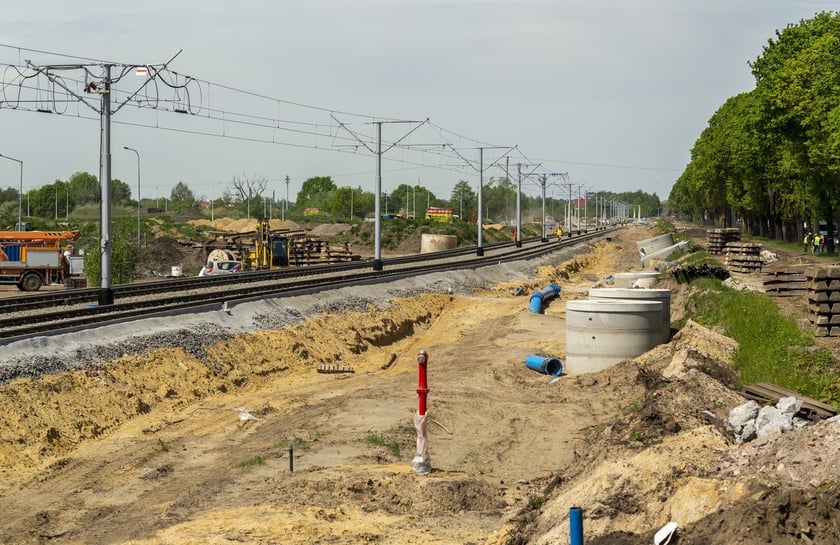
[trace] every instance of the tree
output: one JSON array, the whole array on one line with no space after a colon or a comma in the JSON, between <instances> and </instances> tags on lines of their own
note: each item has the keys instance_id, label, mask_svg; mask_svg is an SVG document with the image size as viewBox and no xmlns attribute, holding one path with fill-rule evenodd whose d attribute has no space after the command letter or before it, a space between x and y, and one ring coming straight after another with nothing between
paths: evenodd
<instances>
[{"instance_id":1,"label":"tree","mask_svg":"<svg viewBox=\"0 0 840 545\"><path fill-rule=\"evenodd\" d=\"M136 221L129 217L118 217L113 219L113 223L111 231L111 251L112 277L114 284L130 283L135 275L135 269L139 261L140 249L137 244L137 228ZM101 251L98 238L91 237L85 247L84 266L85 275L90 287L101 285Z\"/></svg>"},{"instance_id":2,"label":"tree","mask_svg":"<svg viewBox=\"0 0 840 545\"><path fill-rule=\"evenodd\" d=\"M331 210L335 192L338 188L331 178L327 177L311 177L304 181L297 195L296 205L299 209L312 208L317 208L324 212L328 212ZM349 204L346 211L349 215Z\"/></svg>"},{"instance_id":3,"label":"tree","mask_svg":"<svg viewBox=\"0 0 840 545\"><path fill-rule=\"evenodd\" d=\"M69 178L68 182L70 186L70 193L77 204L81 205L100 202L100 185L97 177L86 172L76 172Z\"/></svg>"},{"instance_id":4,"label":"tree","mask_svg":"<svg viewBox=\"0 0 840 545\"><path fill-rule=\"evenodd\" d=\"M351 204L354 209L352 213L356 213L354 200L355 195L353 195L354 189L347 187L342 187L331 192L332 196L328 212L337 218L351 218Z\"/></svg>"},{"instance_id":5,"label":"tree","mask_svg":"<svg viewBox=\"0 0 840 545\"><path fill-rule=\"evenodd\" d=\"M131 189L129 185L116 178L112 178L110 189L110 198L112 203L124 203L131 200Z\"/></svg>"},{"instance_id":6,"label":"tree","mask_svg":"<svg viewBox=\"0 0 840 545\"><path fill-rule=\"evenodd\" d=\"M239 201L246 204L247 217L250 219L251 215L251 206L253 201L256 197L260 197L265 190L268 184L268 179L264 177L255 177L250 178L245 176L241 177L234 177L231 186L234 194L238 197Z\"/></svg>"},{"instance_id":7,"label":"tree","mask_svg":"<svg viewBox=\"0 0 840 545\"><path fill-rule=\"evenodd\" d=\"M450 199L450 208L457 212L463 222L465 213L469 216L471 211L475 206L477 195L468 182L464 180L460 180L454 187Z\"/></svg>"},{"instance_id":8,"label":"tree","mask_svg":"<svg viewBox=\"0 0 840 545\"><path fill-rule=\"evenodd\" d=\"M184 183L179 181L172 189L170 195L170 202L172 203L172 207L176 210L183 210L194 207L196 203L196 199L192 190Z\"/></svg>"},{"instance_id":9,"label":"tree","mask_svg":"<svg viewBox=\"0 0 840 545\"><path fill-rule=\"evenodd\" d=\"M307 207L316 206L323 202L325 194L335 190L336 186L330 176L324 177L311 177L304 181L297 195L297 205L300 207Z\"/></svg>"}]
</instances>

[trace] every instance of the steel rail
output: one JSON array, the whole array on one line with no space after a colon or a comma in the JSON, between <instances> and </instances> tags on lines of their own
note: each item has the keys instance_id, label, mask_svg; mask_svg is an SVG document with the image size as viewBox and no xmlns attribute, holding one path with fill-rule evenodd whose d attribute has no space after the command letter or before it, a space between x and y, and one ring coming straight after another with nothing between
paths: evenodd
<instances>
[{"instance_id":1,"label":"steel rail","mask_svg":"<svg viewBox=\"0 0 840 545\"><path fill-rule=\"evenodd\" d=\"M166 279L128 284L119 284L112 287L115 300L182 290L252 282L261 282L365 269L371 267L371 261L353 261L341 263L256 271L248 271L231 275ZM0 298L0 314L10 314L47 308L98 303L99 288L84 288L57 291L48 293L31 294L13 298ZM470 246L435 252L383 259L383 267L418 262L426 262L476 253L476 246ZM513 242L503 241L486 246L490 252L512 246ZM540 238L536 237L522 242L527 243L539 242Z\"/></svg>"},{"instance_id":2,"label":"steel rail","mask_svg":"<svg viewBox=\"0 0 840 545\"><path fill-rule=\"evenodd\" d=\"M158 290L145 294L153 297L103 306L93 305L79 306L30 315L8 317L0 319L0 345L25 337L84 329L88 327L143 317L168 315L219 309L223 303L237 303L264 299L268 297L282 297L315 293L325 289L334 289L350 285L371 284L447 270L472 269L492 264L534 258L569 246L568 241L544 243L528 248L519 248L515 251L456 261L441 261L385 269L381 271L339 271L332 267L324 267L322 273L333 272L325 277L300 279L298 275L286 275L285 281L277 282L277 278L262 276L259 285L256 280L242 283L240 279L250 273L215 277L225 279L238 278L239 282L214 283L214 287L223 289L180 294L185 288L183 283L169 283L152 283ZM610 231L598 231L572 239L575 244L604 235ZM212 287L199 278L195 285L208 288Z\"/></svg>"}]
</instances>

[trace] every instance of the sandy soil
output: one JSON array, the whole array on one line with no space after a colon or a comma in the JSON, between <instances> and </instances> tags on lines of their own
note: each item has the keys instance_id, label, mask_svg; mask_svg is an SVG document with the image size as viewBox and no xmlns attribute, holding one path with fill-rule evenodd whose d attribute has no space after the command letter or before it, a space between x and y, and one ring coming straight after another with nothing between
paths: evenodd
<instances>
[{"instance_id":1,"label":"sandy soil","mask_svg":"<svg viewBox=\"0 0 840 545\"><path fill-rule=\"evenodd\" d=\"M178 347L112 361L81 363L81 371L15 381L0 387L0 542L75 544L309 544L313 543L478 544L568 543L568 507L585 507L587 544L651 543L654 531L671 519L680 523L680 543L837 543L840 535L831 511L840 504L835 466L820 472L807 470L821 460L834 460L840 447L840 424L826 423L765 441L764 448L735 446L720 421L742 399L734 392L733 341L691 323L669 343L597 374L563 376L556 382L523 366L527 354L564 356L565 300L581 298L608 273L633 270L639 262L633 241L651 236L643 228L630 228L575 259L544 264L529 280L519 278L471 295L430 294L397 300L387 309L310 316L304 323L279 330L245 333L207 348L200 358ZM433 472L420 478L411 471L416 435L411 420L417 404L416 354L421 348L429 351L429 437ZM527 313L527 294L548 282L560 283L562 295L541 314ZM795 480L778 467L783 458L804 475ZM318 373L323 365L350 367L353 373ZM248 409L257 419L241 421L234 408ZM671 305L680 307L680 286L662 281L676 291ZM792 452L813 447L813 455L793 459Z\"/></svg>"}]
</instances>

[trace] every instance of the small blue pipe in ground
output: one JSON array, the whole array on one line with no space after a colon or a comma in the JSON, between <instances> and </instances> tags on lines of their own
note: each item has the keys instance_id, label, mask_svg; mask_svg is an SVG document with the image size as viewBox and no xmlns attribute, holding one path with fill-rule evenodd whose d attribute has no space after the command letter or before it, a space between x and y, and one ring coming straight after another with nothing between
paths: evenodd
<instances>
[{"instance_id":1,"label":"small blue pipe in ground","mask_svg":"<svg viewBox=\"0 0 840 545\"><path fill-rule=\"evenodd\" d=\"M570 532L570 545L584 545L583 536L583 528L582 509L579 507L572 507L569 512Z\"/></svg>"},{"instance_id":2,"label":"small blue pipe in ground","mask_svg":"<svg viewBox=\"0 0 840 545\"><path fill-rule=\"evenodd\" d=\"M543 302L559 295L560 291L560 287L556 285L552 284L537 292L535 292L531 295L529 305L529 312L540 313L542 310Z\"/></svg>"},{"instance_id":3,"label":"small blue pipe in ground","mask_svg":"<svg viewBox=\"0 0 840 545\"><path fill-rule=\"evenodd\" d=\"M535 355L530 355L526 357L525 363L528 368L543 374L558 376L562 375L563 365L559 359Z\"/></svg>"}]
</instances>

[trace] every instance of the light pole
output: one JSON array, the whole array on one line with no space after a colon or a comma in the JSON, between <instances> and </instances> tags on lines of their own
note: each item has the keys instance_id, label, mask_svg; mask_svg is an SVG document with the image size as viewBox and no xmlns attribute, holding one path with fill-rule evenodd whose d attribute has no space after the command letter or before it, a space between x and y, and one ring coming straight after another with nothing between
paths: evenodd
<instances>
[{"instance_id":1,"label":"light pole","mask_svg":"<svg viewBox=\"0 0 840 545\"><path fill-rule=\"evenodd\" d=\"M141 215L140 192L140 156L139 152L135 149L124 145L124 149L132 151L136 154L137 158L137 218L137 244L139 248L141 241Z\"/></svg>"},{"instance_id":2,"label":"light pole","mask_svg":"<svg viewBox=\"0 0 840 545\"><path fill-rule=\"evenodd\" d=\"M20 175L19 198L19 207L18 220L16 230L22 230L22 208L23 168L23 161L7 156L0 154L0 157L19 163L20 167Z\"/></svg>"},{"instance_id":3,"label":"light pole","mask_svg":"<svg viewBox=\"0 0 840 545\"><path fill-rule=\"evenodd\" d=\"M285 221L286 217L286 213L285 212L288 207L289 191L289 186L290 178L287 174L285 177L286 191L286 195L283 208L282 216L282 220Z\"/></svg>"}]
</instances>

